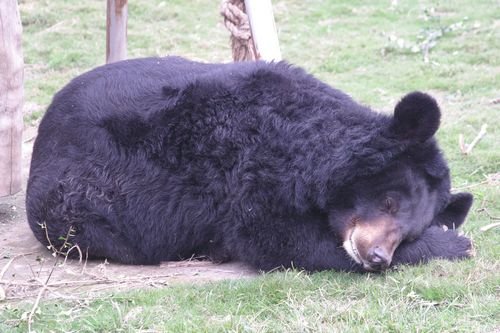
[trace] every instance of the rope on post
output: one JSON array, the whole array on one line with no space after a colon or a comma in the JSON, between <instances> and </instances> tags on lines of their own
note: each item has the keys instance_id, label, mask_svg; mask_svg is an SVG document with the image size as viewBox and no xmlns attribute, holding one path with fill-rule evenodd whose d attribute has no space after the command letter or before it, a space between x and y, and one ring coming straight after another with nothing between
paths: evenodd
<instances>
[{"instance_id":1,"label":"rope on post","mask_svg":"<svg viewBox=\"0 0 500 333\"><path fill-rule=\"evenodd\" d=\"M251 61L259 58L253 40L249 19L246 10L244 0L222 0L220 12L224 19L224 24L231 34L231 40L232 52L234 61Z\"/></svg>"}]
</instances>

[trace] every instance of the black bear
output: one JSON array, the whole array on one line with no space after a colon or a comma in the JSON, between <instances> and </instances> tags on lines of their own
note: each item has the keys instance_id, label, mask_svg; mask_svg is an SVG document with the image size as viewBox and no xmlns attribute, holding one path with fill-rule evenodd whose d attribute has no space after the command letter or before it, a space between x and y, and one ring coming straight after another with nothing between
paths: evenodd
<instances>
[{"instance_id":1,"label":"black bear","mask_svg":"<svg viewBox=\"0 0 500 333\"><path fill-rule=\"evenodd\" d=\"M57 249L65 244L75 246L90 258L103 258L127 264L151 264L199 256L208 257L215 261L239 260L265 271L280 267L295 267L310 271L333 269L348 271L379 271L396 264L414 264L434 258L458 259L470 256L471 241L454 230L463 223L473 201L469 193L451 194L449 170L433 136L439 126L440 112L434 99L421 92L410 93L397 104L393 115L379 114L355 102L347 95L319 81L301 69L285 63L250 62L227 64L205 64L174 57L128 60L97 68L74 79L55 96L40 125L34 148L27 192L28 223L38 240Z\"/></svg>"}]
</instances>

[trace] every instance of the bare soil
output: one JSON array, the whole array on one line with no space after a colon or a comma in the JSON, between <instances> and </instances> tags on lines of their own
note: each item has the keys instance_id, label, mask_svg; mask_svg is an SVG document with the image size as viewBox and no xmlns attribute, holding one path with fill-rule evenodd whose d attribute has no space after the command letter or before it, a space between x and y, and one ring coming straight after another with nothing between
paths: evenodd
<instances>
[{"instance_id":1,"label":"bare soil","mask_svg":"<svg viewBox=\"0 0 500 333\"><path fill-rule=\"evenodd\" d=\"M166 262L156 266L136 266L124 265L102 261L90 261L67 260L63 257L56 257L35 239L27 223L25 203L25 187L20 193L6 197L0 197L0 301L15 301L37 297L41 293L46 297L78 298L104 292L170 285L174 283L199 283L229 279L238 279L257 275L256 271L240 263L215 264L208 261L195 260L176 262ZM27 128L24 133L23 148L23 177L27 179L33 143L36 135L36 128Z\"/></svg>"}]
</instances>

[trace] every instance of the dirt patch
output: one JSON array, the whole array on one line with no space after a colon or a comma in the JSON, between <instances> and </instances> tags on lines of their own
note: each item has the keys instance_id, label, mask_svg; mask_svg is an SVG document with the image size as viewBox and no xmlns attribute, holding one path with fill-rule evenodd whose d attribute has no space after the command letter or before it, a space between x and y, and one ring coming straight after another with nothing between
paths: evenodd
<instances>
[{"instance_id":1,"label":"dirt patch","mask_svg":"<svg viewBox=\"0 0 500 333\"><path fill-rule=\"evenodd\" d=\"M0 198L0 301L15 301L36 297L46 283L45 297L52 297L77 298L107 291L128 290L135 288L154 287L186 282L193 283L250 277L257 275L256 271L240 263L214 264L210 262L197 260L177 262L167 262L157 266L136 266L124 265L102 261L92 261L64 260L64 258L56 258L36 240L29 228L26 218L25 199L25 188L21 192L12 196ZM28 176L33 142L36 135L36 128L27 128L24 133L23 154L23 174L25 180Z\"/></svg>"}]
</instances>

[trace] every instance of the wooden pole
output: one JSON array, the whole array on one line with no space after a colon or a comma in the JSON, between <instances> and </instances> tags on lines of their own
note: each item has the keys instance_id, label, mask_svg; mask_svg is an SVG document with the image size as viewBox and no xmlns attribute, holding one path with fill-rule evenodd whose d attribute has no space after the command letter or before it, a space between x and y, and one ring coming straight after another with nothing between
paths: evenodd
<instances>
[{"instance_id":1,"label":"wooden pole","mask_svg":"<svg viewBox=\"0 0 500 333\"><path fill-rule=\"evenodd\" d=\"M107 24L106 47L106 62L109 63L127 59L127 20L128 16L127 11L127 0L107 0Z\"/></svg>"},{"instance_id":2,"label":"wooden pole","mask_svg":"<svg viewBox=\"0 0 500 333\"><path fill-rule=\"evenodd\" d=\"M282 59L279 44L272 7L271 0L245 0L245 6L249 19L253 38L258 58L267 61L278 61Z\"/></svg>"},{"instance_id":3,"label":"wooden pole","mask_svg":"<svg viewBox=\"0 0 500 333\"><path fill-rule=\"evenodd\" d=\"M21 158L23 119L22 113L23 97L23 86L24 66L22 50L22 28L18 6L16 0L0 0L0 196L10 195L18 192L21 188Z\"/></svg>"}]
</instances>

